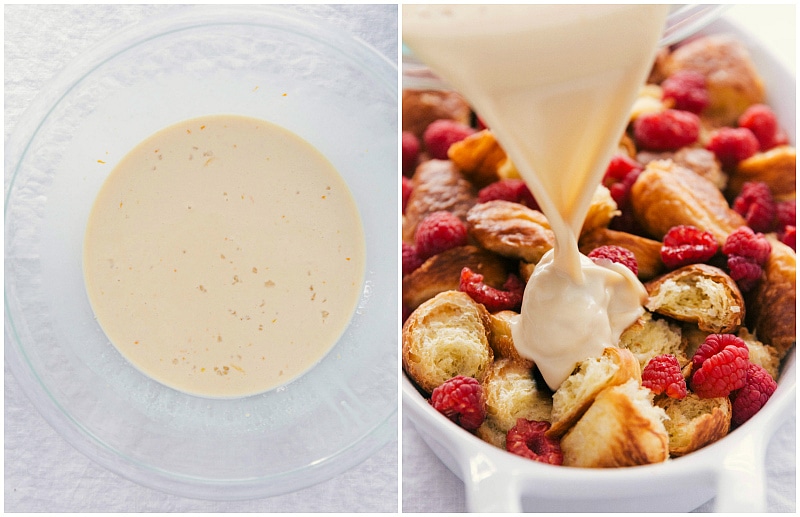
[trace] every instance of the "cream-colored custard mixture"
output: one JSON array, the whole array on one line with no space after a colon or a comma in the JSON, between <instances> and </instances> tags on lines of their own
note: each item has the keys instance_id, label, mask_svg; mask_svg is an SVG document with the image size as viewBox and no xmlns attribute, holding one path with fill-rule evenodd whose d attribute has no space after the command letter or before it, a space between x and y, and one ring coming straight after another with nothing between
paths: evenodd
<instances>
[{"instance_id":1,"label":"cream-colored custard mixture","mask_svg":"<svg viewBox=\"0 0 800 517\"><path fill-rule=\"evenodd\" d=\"M260 393L290 381L311 368L332 348L350 321L361 292L365 266L365 243L359 212L348 187L333 165L313 146L288 130L265 121L237 115L214 115L184 121L157 132L136 147L120 161L103 184L89 218L84 245L84 273L88 295L97 320L115 347L139 370L163 384L191 394L212 397L234 397Z\"/></svg>"},{"instance_id":2,"label":"cream-colored custard mixture","mask_svg":"<svg viewBox=\"0 0 800 517\"><path fill-rule=\"evenodd\" d=\"M577 239L592 198L628 120L630 108L650 69L669 9L663 5L468 5L408 5L403 8L403 39L413 52L464 96L493 131L533 193L555 233L555 248L543 257L526 285L521 313L512 324L513 342L521 355L534 361L551 389L556 389L581 360L602 354L603 348L615 345L622 331L641 315L646 291L629 269L614 263L598 265L578 252Z\"/></svg>"}]
</instances>

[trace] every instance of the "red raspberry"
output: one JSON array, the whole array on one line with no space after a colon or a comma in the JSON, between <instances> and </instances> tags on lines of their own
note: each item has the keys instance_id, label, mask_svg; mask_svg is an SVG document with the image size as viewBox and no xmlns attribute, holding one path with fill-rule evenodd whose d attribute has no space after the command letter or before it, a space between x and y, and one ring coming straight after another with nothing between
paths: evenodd
<instances>
[{"instance_id":1,"label":"red raspberry","mask_svg":"<svg viewBox=\"0 0 800 517\"><path fill-rule=\"evenodd\" d=\"M774 220L776 216L776 205L768 185L763 182L745 182L742 187L740 193L734 201L732 208L745 218L746 222L754 231L761 232L767 232L772 228Z\"/></svg>"},{"instance_id":2,"label":"red raspberry","mask_svg":"<svg viewBox=\"0 0 800 517\"><path fill-rule=\"evenodd\" d=\"M756 233L747 226L742 226L728 236L722 250L727 257L727 264L730 275L737 283L740 289L745 292L751 290L760 279L765 264L771 251L771 245L762 233Z\"/></svg>"},{"instance_id":3,"label":"red raspberry","mask_svg":"<svg viewBox=\"0 0 800 517\"><path fill-rule=\"evenodd\" d=\"M752 156L759 151L760 145L754 134L748 128L741 128L723 127L712 132L707 143L706 148L714 153L716 157L720 162L723 168L728 169L734 168L739 162Z\"/></svg>"},{"instance_id":4,"label":"red raspberry","mask_svg":"<svg viewBox=\"0 0 800 517\"><path fill-rule=\"evenodd\" d=\"M679 71L664 80L661 85L662 91L662 99L673 99L675 109L688 111L699 115L710 103L710 99L706 85L706 81L705 76L698 72L694 71Z\"/></svg>"},{"instance_id":5,"label":"red raspberry","mask_svg":"<svg viewBox=\"0 0 800 517\"><path fill-rule=\"evenodd\" d=\"M402 169L403 175L412 175L415 170L418 160L420 148L420 141L414 133L407 131L402 131Z\"/></svg>"},{"instance_id":6,"label":"red raspberry","mask_svg":"<svg viewBox=\"0 0 800 517\"><path fill-rule=\"evenodd\" d=\"M638 275L638 262L633 252L623 247L615 245L605 245L593 249L587 256L597 263L601 263L603 259L622 264L632 271L636 275Z\"/></svg>"},{"instance_id":7,"label":"red raspberry","mask_svg":"<svg viewBox=\"0 0 800 517\"><path fill-rule=\"evenodd\" d=\"M508 278L504 284L502 290L491 287L483 282L484 276L473 272L469 267L464 267L461 272L459 290L467 294L475 301L484 305L488 311L493 313L505 310L520 311L525 285L515 274L509 274Z\"/></svg>"},{"instance_id":8,"label":"red raspberry","mask_svg":"<svg viewBox=\"0 0 800 517\"><path fill-rule=\"evenodd\" d=\"M664 237L661 249L661 257L664 264L670 269L675 269L689 264L706 262L714 256L719 248L717 242L712 233L687 225L680 225L671 228Z\"/></svg>"},{"instance_id":9,"label":"red raspberry","mask_svg":"<svg viewBox=\"0 0 800 517\"><path fill-rule=\"evenodd\" d=\"M747 365L747 376L745 386L732 394L731 398L732 406L732 422L736 425L741 425L758 412L766 403L777 388L777 383L765 369L758 365L751 363Z\"/></svg>"},{"instance_id":10,"label":"red raspberry","mask_svg":"<svg viewBox=\"0 0 800 517\"><path fill-rule=\"evenodd\" d=\"M754 135L759 143L761 151L765 151L782 144L781 143L785 137L785 133L781 129L774 111L769 106L762 104L756 104L747 108L740 116L738 120L738 126L749 129Z\"/></svg>"},{"instance_id":11,"label":"red raspberry","mask_svg":"<svg viewBox=\"0 0 800 517\"><path fill-rule=\"evenodd\" d=\"M402 275L405 276L411 273L421 266L424 262L418 255L414 246L408 243L404 242L402 244Z\"/></svg>"},{"instance_id":12,"label":"red raspberry","mask_svg":"<svg viewBox=\"0 0 800 517\"><path fill-rule=\"evenodd\" d=\"M667 396L677 399L681 399L685 397L687 393L686 383L676 356L672 354L662 354L654 357L648 362L642 372L642 385L650 390L657 395L666 392Z\"/></svg>"},{"instance_id":13,"label":"red raspberry","mask_svg":"<svg viewBox=\"0 0 800 517\"><path fill-rule=\"evenodd\" d=\"M796 227L792 225L784 226L784 231L780 235L780 241L790 247L796 251Z\"/></svg>"},{"instance_id":14,"label":"red raspberry","mask_svg":"<svg viewBox=\"0 0 800 517\"><path fill-rule=\"evenodd\" d=\"M485 400L481 384L474 378L460 375L450 379L434 389L431 395L430 402L435 409L463 428L471 431L480 427L486 417Z\"/></svg>"},{"instance_id":15,"label":"red raspberry","mask_svg":"<svg viewBox=\"0 0 800 517\"><path fill-rule=\"evenodd\" d=\"M781 201L776 203L776 225L778 230L782 230L786 226L796 226L796 200L788 200L786 201Z\"/></svg>"},{"instance_id":16,"label":"red raspberry","mask_svg":"<svg viewBox=\"0 0 800 517\"><path fill-rule=\"evenodd\" d=\"M405 213L408 201L413 190L413 184L411 180L406 176L402 176L402 213Z\"/></svg>"},{"instance_id":17,"label":"red raspberry","mask_svg":"<svg viewBox=\"0 0 800 517\"><path fill-rule=\"evenodd\" d=\"M700 119L696 114L686 111L669 109L659 112L642 114L633 123L634 138L640 148L653 151L668 151L675 150L693 143L697 140L700 132Z\"/></svg>"},{"instance_id":18,"label":"red raspberry","mask_svg":"<svg viewBox=\"0 0 800 517\"><path fill-rule=\"evenodd\" d=\"M742 339L732 334L710 334L692 357L693 371L691 382L691 389L701 398L726 397L732 392L743 387L746 383L747 369L749 362L749 349Z\"/></svg>"},{"instance_id":19,"label":"red raspberry","mask_svg":"<svg viewBox=\"0 0 800 517\"><path fill-rule=\"evenodd\" d=\"M464 139L475 132L475 129L465 124L453 120L445 119L440 119L431 123L426 129L423 135L423 140L428 151L432 158L446 160L448 150L451 145Z\"/></svg>"},{"instance_id":20,"label":"red raspberry","mask_svg":"<svg viewBox=\"0 0 800 517\"><path fill-rule=\"evenodd\" d=\"M415 235L415 244L418 255L424 260L432 256L447 250L467 243L467 229L464 223L455 215L446 211L439 211L431 214L421 221L417 227Z\"/></svg>"},{"instance_id":21,"label":"red raspberry","mask_svg":"<svg viewBox=\"0 0 800 517\"><path fill-rule=\"evenodd\" d=\"M762 267L766 262L771 251L771 247L768 240L761 233L757 233L747 226L742 226L731 233L727 238L722 249L723 253L729 256L734 255L742 256L750 259Z\"/></svg>"},{"instance_id":22,"label":"red raspberry","mask_svg":"<svg viewBox=\"0 0 800 517\"><path fill-rule=\"evenodd\" d=\"M640 163L626 155L622 154L616 154L610 161L605 173L603 180L603 185L608 188L612 197L617 204L618 208L624 211L628 204L628 197L630 189L643 169Z\"/></svg>"},{"instance_id":23,"label":"red raspberry","mask_svg":"<svg viewBox=\"0 0 800 517\"><path fill-rule=\"evenodd\" d=\"M539 209L538 204L524 181L519 179L506 179L494 182L480 190L478 194L478 202L483 203L494 200L501 200L523 204L533 209Z\"/></svg>"},{"instance_id":24,"label":"red raspberry","mask_svg":"<svg viewBox=\"0 0 800 517\"><path fill-rule=\"evenodd\" d=\"M550 428L551 424L545 421L531 421L520 417L515 425L507 432L506 447L507 451L532 460L553 465L563 465L563 454L558 440L546 436L546 431Z\"/></svg>"}]
</instances>

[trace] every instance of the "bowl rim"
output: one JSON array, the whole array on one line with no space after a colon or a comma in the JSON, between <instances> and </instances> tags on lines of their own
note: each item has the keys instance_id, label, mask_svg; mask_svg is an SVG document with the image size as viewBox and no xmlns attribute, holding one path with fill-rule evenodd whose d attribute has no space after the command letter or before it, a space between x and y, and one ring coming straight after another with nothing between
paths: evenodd
<instances>
[{"instance_id":1,"label":"bowl rim","mask_svg":"<svg viewBox=\"0 0 800 517\"><path fill-rule=\"evenodd\" d=\"M21 115L18 123L6 138L5 168L6 172L6 193L4 202L5 228L9 230L8 214L20 167L25 159L30 145L52 112L74 87L95 69L116 56L153 38L177 31L212 25L246 25L278 28L284 31L297 32L324 45L374 78L397 99L397 65L367 42L319 17L275 5L243 5L228 6L197 5L135 23L101 41L73 59L46 84ZM363 429L355 440L342 450L294 469L263 477L215 480L201 479L157 469L150 465L142 465L111 448L72 417L40 382L21 351L20 337L14 323L13 304L9 302L9 287L7 282L4 289L5 320L5 359L22 392L53 429L78 451L108 470L149 488L185 497L216 500L242 500L279 495L311 486L329 479L362 462L396 437L398 409L396 403L371 427Z\"/></svg>"}]
</instances>

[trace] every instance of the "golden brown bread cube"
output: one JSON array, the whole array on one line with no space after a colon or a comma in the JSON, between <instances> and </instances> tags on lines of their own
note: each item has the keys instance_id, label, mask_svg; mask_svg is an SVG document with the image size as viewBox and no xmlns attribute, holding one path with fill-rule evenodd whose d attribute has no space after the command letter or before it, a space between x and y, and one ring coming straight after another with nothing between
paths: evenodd
<instances>
[{"instance_id":1,"label":"golden brown bread cube","mask_svg":"<svg viewBox=\"0 0 800 517\"><path fill-rule=\"evenodd\" d=\"M675 399L664 396L657 399L656 404L664 409L668 418L664 423L669 436L669 452L672 457L679 457L699 449L718 440L726 435L730 428L732 410L730 400L726 397L702 399L694 393L689 392L683 399Z\"/></svg>"},{"instance_id":2,"label":"golden brown bread cube","mask_svg":"<svg viewBox=\"0 0 800 517\"><path fill-rule=\"evenodd\" d=\"M589 357L577 365L576 369L558 388L553 395L552 426L547 432L548 436L558 437L564 434L583 414L590 406L598 394L606 388L624 383L631 379L641 384L641 370L638 359L628 350L614 347L607 347L600 357Z\"/></svg>"},{"instance_id":3,"label":"golden brown bread cube","mask_svg":"<svg viewBox=\"0 0 800 517\"><path fill-rule=\"evenodd\" d=\"M773 195L780 200L786 200L795 199L796 193L796 148L789 146L779 146L764 152L758 153L738 163L735 171L732 175L726 192L729 199L734 199L740 192L744 182L763 182L768 185Z\"/></svg>"},{"instance_id":4,"label":"golden brown bread cube","mask_svg":"<svg viewBox=\"0 0 800 517\"><path fill-rule=\"evenodd\" d=\"M500 170L508 158L490 130L486 129L469 136L462 140L451 145L448 151L448 157L476 187L481 188L500 179Z\"/></svg>"},{"instance_id":5,"label":"golden brown bread cube","mask_svg":"<svg viewBox=\"0 0 800 517\"><path fill-rule=\"evenodd\" d=\"M669 458L669 437L663 422L666 418L665 411L653 404L650 390L641 386L634 378L625 383L605 389L599 393L592 404L579 420L560 441L565 466L596 468L625 467L663 462Z\"/></svg>"},{"instance_id":6,"label":"golden brown bread cube","mask_svg":"<svg viewBox=\"0 0 800 517\"><path fill-rule=\"evenodd\" d=\"M428 258L418 269L402 278L402 298L404 305L410 309L414 309L427 300L442 292L450 290L458 290L461 272L464 267L469 267L473 272L483 275L485 283L498 288L504 284L511 270L508 261L495 254L475 246L468 245L450 249Z\"/></svg>"},{"instance_id":7,"label":"golden brown bread cube","mask_svg":"<svg viewBox=\"0 0 800 517\"><path fill-rule=\"evenodd\" d=\"M504 256L533 263L538 262L542 255L554 247L555 239L554 235L545 216L540 212L527 207L521 204L502 200L495 200L474 205L466 215L466 219L470 236L482 246L487 249Z\"/></svg>"},{"instance_id":8,"label":"golden brown bread cube","mask_svg":"<svg viewBox=\"0 0 800 517\"><path fill-rule=\"evenodd\" d=\"M402 362L404 371L420 390L429 394L437 387L451 378L460 375L472 377L482 382L493 361L493 353L488 341L489 315L483 305L477 303L464 293L456 291L447 291L440 294L418 307L407 319L402 330Z\"/></svg>"},{"instance_id":9,"label":"golden brown bread cube","mask_svg":"<svg viewBox=\"0 0 800 517\"><path fill-rule=\"evenodd\" d=\"M411 132L421 139L425 130L430 123L440 119L451 119L468 125L471 118L471 108L461 95L453 91L435 90L414 90L404 89L402 93L402 130Z\"/></svg>"},{"instance_id":10,"label":"golden brown bread cube","mask_svg":"<svg viewBox=\"0 0 800 517\"><path fill-rule=\"evenodd\" d=\"M531 369L524 364L508 359L499 359L494 362L482 383L484 395L486 399L486 419L476 433L480 438L501 448L505 448L506 433L515 425L518 418L539 421L549 421L552 409L552 399L548 388L537 385Z\"/></svg>"},{"instance_id":11,"label":"golden brown bread cube","mask_svg":"<svg viewBox=\"0 0 800 517\"><path fill-rule=\"evenodd\" d=\"M619 340L619 346L632 352L639 362L642 371L649 361L657 355L668 354L675 355L681 367L685 366L689 361L683 350L682 336L680 327L666 319L653 317L652 313L645 311L642 316L622 333Z\"/></svg>"},{"instance_id":12,"label":"golden brown bread cube","mask_svg":"<svg viewBox=\"0 0 800 517\"><path fill-rule=\"evenodd\" d=\"M765 369L773 379L778 379L780 367L780 358L777 349L760 341L743 326L737 334L747 345L749 353L749 361Z\"/></svg>"},{"instance_id":13,"label":"golden brown bread cube","mask_svg":"<svg viewBox=\"0 0 800 517\"><path fill-rule=\"evenodd\" d=\"M748 296L748 315L750 326L759 340L774 347L778 352L779 359L783 359L796 342L796 252L778 240L772 235L768 235L772 250L765 266L765 271L761 280Z\"/></svg>"},{"instance_id":14,"label":"golden brown bread cube","mask_svg":"<svg viewBox=\"0 0 800 517\"><path fill-rule=\"evenodd\" d=\"M427 216L438 211L449 211L464 221L467 212L477 200L477 194L472 184L466 180L454 164L447 160L430 160L420 164L412 178L413 190L407 202L403 226L403 240L407 242L413 242L417 225Z\"/></svg>"},{"instance_id":15,"label":"golden brown bread cube","mask_svg":"<svg viewBox=\"0 0 800 517\"><path fill-rule=\"evenodd\" d=\"M701 73L706 79L706 85L710 99L710 105L702 112L702 116L716 126L734 126L738 118L750 105L764 102L765 92L763 81L757 70L749 52L743 43L731 35L715 34L693 39L679 46L668 55L660 65L663 75L668 76L680 71L693 71Z\"/></svg>"},{"instance_id":16,"label":"golden brown bread cube","mask_svg":"<svg viewBox=\"0 0 800 517\"><path fill-rule=\"evenodd\" d=\"M491 314L490 321L490 344L492 348L496 359L501 358L507 358L512 360L529 368L533 368L534 364L532 360L521 357L514 344L511 328L511 323L514 318L518 316L518 313L509 310L506 310Z\"/></svg>"},{"instance_id":17,"label":"golden brown bread cube","mask_svg":"<svg viewBox=\"0 0 800 517\"><path fill-rule=\"evenodd\" d=\"M660 255L662 242L625 232L603 228L598 228L590 232L581 235L579 242L580 251L587 255L595 248L606 245L616 245L626 248L634 254L638 267L638 278L642 281L647 281L662 273L664 269L664 265Z\"/></svg>"},{"instance_id":18,"label":"golden brown bread cube","mask_svg":"<svg viewBox=\"0 0 800 517\"><path fill-rule=\"evenodd\" d=\"M671 227L682 225L689 225L710 232L721 246L732 231L745 224L744 218L730 207L724 196L714 184L690 170L680 166L669 160L658 160L649 163L631 188L630 200L637 219L645 230L656 239L661 240Z\"/></svg>"},{"instance_id":19,"label":"golden brown bread cube","mask_svg":"<svg viewBox=\"0 0 800 517\"><path fill-rule=\"evenodd\" d=\"M707 264L692 264L672 271L645 284L648 294L648 299L645 306L648 310L681 321L696 323L700 330L716 333L735 333L743 323L745 315L745 304L741 293L733 279L723 270Z\"/></svg>"},{"instance_id":20,"label":"golden brown bread cube","mask_svg":"<svg viewBox=\"0 0 800 517\"><path fill-rule=\"evenodd\" d=\"M643 165L646 165L652 161L670 159L676 164L690 170L712 182L716 187L722 191L726 189L728 181L728 175L723 171L720 163L712 151L701 147L687 146L673 152L663 152L641 151L637 153L636 160Z\"/></svg>"}]
</instances>

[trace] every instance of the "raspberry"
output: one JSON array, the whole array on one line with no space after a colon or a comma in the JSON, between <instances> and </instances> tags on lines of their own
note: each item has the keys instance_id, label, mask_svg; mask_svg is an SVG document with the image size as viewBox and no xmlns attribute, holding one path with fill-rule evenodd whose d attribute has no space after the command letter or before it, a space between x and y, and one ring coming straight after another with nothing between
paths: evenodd
<instances>
[{"instance_id":1,"label":"raspberry","mask_svg":"<svg viewBox=\"0 0 800 517\"><path fill-rule=\"evenodd\" d=\"M700 119L696 114L686 111L669 109L660 112L648 113L639 116L634 122L633 128L635 140L640 148L653 151L668 151L675 150L693 143L697 140L700 132Z\"/></svg>"},{"instance_id":2,"label":"raspberry","mask_svg":"<svg viewBox=\"0 0 800 517\"><path fill-rule=\"evenodd\" d=\"M786 201L781 201L776 203L776 225L778 230L782 230L786 226L796 226L796 200L788 200Z\"/></svg>"},{"instance_id":3,"label":"raspberry","mask_svg":"<svg viewBox=\"0 0 800 517\"><path fill-rule=\"evenodd\" d=\"M493 313L505 310L513 310L518 312L521 306L525 285L516 275L510 273L504 285L502 290L491 287L483 282L483 275L473 272L469 267L464 267L461 272L459 290L467 294L475 301L484 305L488 311Z\"/></svg>"},{"instance_id":4,"label":"raspberry","mask_svg":"<svg viewBox=\"0 0 800 517\"><path fill-rule=\"evenodd\" d=\"M662 91L662 98L673 100L675 109L688 111L699 115L710 103L710 98L706 86L706 81L705 76L698 72L694 71L679 71L664 80L661 85Z\"/></svg>"},{"instance_id":5,"label":"raspberry","mask_svg":"<svg viewBox=\"0 0 800 517\"><path fill-rule=\"evenodd\" d=\"M750 259L760 266L765 264L771 251L771 247L768 240L761 233L757 233L747 226L743 226L730 233L722 249L723 253L729 256L736 255Z\"/></svg>"},{"instance_id":6,"label":"raspberry","mask_svg":"<svg viewBox=\"0 0 800 517\"><path fill-rule=\"evenodd\" d=\"M766 262L771 251L771 245L762 233L756 233L747 226L742 226L728 236L722 250L727 257L727 264L730 276L735 280L742 291L746 292L752 289L760 279Z\"/></svg>"},{"instance_id":7,"label":"raspberry","mask_svg":"<svg viewBox=\"0 0 800 517\"><path fill-rule=\"evenodd\" d=\"M523 204L533 209L539 209L538 204L527 186L523 180L515 179L507 179L494 182L480 190L478 194L478 202L483 203L494 200L501 200Z\"/></svg>"},{"instance_id":8,"label":"raspberry","mask_svg":"<svg viewBox=\"0 0 800 517\"><path fill-rule=\"evenodd\" d=\"M460 246L467 243L467 229L464 223L455 215L446 211L438 211L429 215L421 221L417 227L415 235L415 241L417 253L423 260L454 247Z\"/></svg>"},{"instance_id":9,"label":"raspberry","mask_svg":"<svg viewBox=\"0 0 800 517\"><path fill-rule=\"evenodd\" d=\"M603 180L603 185L609 189L612 197L617 204L618 208L623 211L628 204L628 197L631 187L636 180L643 169L638 162L624 154L616 154L610 161L605 173Z\"/></svg>"},{"instance_id":10,"label":"raspberry","mask_svg":"<svg viewBox=\"0 0 800 517\"><path fill-rule=\"evenodd\" d=\"M636 275L638 275L638 262L633 252L623 247L615 245L605 245L593 249L587 256L598 264L604 259L624 265Z\"/></svg>"},{"instance_id":11,"label":"raspberry","mask_svg":"<svg viewBox=\"0 0 800 517\"><path fill-rule=\"evenodd\" d=\"M402 176L402 213L405 213L408 201L413 190L413 185L411 180L407 176Z\"/></svg>"},{"instance_id":12,"label":"raspberry","mask_svg":"<svg viewBox=\"0 0 800 517\"><path fill-rule=\"evenodd\" d=\"M404 242L402 244L402 275L405 276L411 273L421 266L424 262L418 255L414 246Z\"/></svg>"},{"instance_id":13,"label":"raspberry","mask_svg":"<svg viewBox=\"0 0 800 517\"><path fill-rule=\"evenodd\" d=\"M744 217L747 223L754 231L761 232L769 232L773 225L777 210L776 205L768 185L763 182L745 182L743 185L739 195L735 199L732 207L737 212Z\"/></svg>"},{"instance_id":14,"label":"raspberry","mask_svg":"<svg viewBox=\"0 0 800 517\"><path fill-rule=\"evenodd\" d=\"M449 147L453 144L462 140L475 132L475 129L465 124L453 120L445 119L440 119L431 123L426 129L423 135L423 140L428 151L432 158L446 160Z\"/></svg>"},{"instance_id":15,"label":"raspberry","mask_svg":"<svg viewBox=\"0 0 800 517\"><path fill-rule=\"evenodd\" d=\"M790 247L796 251L796 227L792 225L784 226L784 231L780 235L780 241Z\"/></svg>"},{"instance_id":16,"label":"raspberry","mask_svg":"<svg viewBox=\"0 0 800 517\"><path fill-rule=\"evenodd\" d=\"M675 269L689 264L706 262L714 256L718 249L717 241L711 233L688 225L680 225L671 228L664 237L661 249L661 257L664 264L670 269Z\"/></svg>"},{"instance_id":17,"label":"raspberry","mask_svg":"<svg viewBox=\"0 0 800 517\"><path fill-rule=\"evenodd\" d=\"M693 371L691 382L691 389L701 398L726 397L732 392L743 387L746 383L747 369L749 362L749 349L742 339L732 334L710 334L692 357Z\"/></svg>"},{"instance_id":18,"label":"raspberry","mask_svg":"<svg viewBox=\"0 0 800 517\"><path fill-rule=\"evenodd\" d=\"M553 465L563 465L563 456L559 441L546 436L545 432L550 428L550 423L545 421L531 421L519 417L515 426L507 431L506 447L507 451L532 460Z\"/></svg>"},{"instance_id":19,"label":"raspberry","mask_svg":"<svg viewBox=\"0 0 800 517\"><path fill-rule=\"evenodd\" d=\"M486 417L485 406L485 399L481 384L474 378L460 375L450 379L434 389L431 395L430 402L435 409L463 428L471 431L480 427Z\"/></svg>"},{"instance_id":20,"label":"raspberry","mask_svg":"<svg viewBox=\"0 0 800 517\"><path fill-rule=\"evenodd\" d=\"M757 284L760 280L763 272L763 268L751 260L745 257L733 255L728 257L727 264L731 278L735 280L740 290L745 293L751 291Z\"/></svg>"},{"instance_id":21,"label":"raspberry","mask_svg":"<svg viewBox=\"0 0 800 517\"><path fill-rule=\"evenodd\" d=\"M403 175L412 175L416 167L418 159L420 147L420 141L414 133L407 131L402 131L402 169Z\"/></svg>"},{"instance_id":22,"label":"raspberry","mask_svg":"<svg viewBox=\"0 0 800 517\"><path fill-rule=\"evenodd\" d=\"M744 387L733 393L731 397L732 407L732 422L736 425L741 425L749 419L761 409L777 388L777 383L763 367L751 363L747 365L747 374L746 383Z\"/></svg>"},{"instance_id":23,"label":"raspberry","mask_svg":"<svg viewBox=\"0 0 800 517\"><path fill-rule=\"evenodd\" d=\"M687 393L686 383L676 356L672 354L662 354L654 357L648 362L642 372L642 385L650 390L657 395L666 392L667 396L677 399L681 399L685 397Z\"/></svg>"},{"instance_id":24,"label":"raspberry","mask_svg":"<svg viewBox=\"0 0 800 517\"><path fill-rule=\"evenodd\" d=\"M720 162L723 168L727 169L731 169L736 166L739 162L752 156L759 150L760 145L754 134L748 128L741 128L723 127L712 132L707 143L706 148L714 153L716 157Z\"/></svg>"},{"instance_id":25,"label":"raspberry","mask_svg":"<svg viewBox=\"0 0 800 517\"><path fill-rule=\"evenodd\" d=\"M762 104L756 104L747 108L740 116L738 120L738 126L749 129L754 135L759 143L761 151L765 151L781 144L786 135L780 128L775 114L769 106Z\"/></svg>"}]
</instances>

